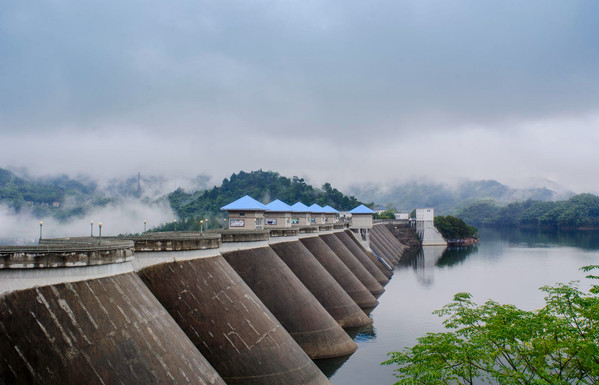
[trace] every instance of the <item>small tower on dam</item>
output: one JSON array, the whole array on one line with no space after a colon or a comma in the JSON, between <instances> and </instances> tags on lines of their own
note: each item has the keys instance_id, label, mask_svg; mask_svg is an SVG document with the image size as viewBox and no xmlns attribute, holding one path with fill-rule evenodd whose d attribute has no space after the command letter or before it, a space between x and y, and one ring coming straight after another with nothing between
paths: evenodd
<instances>
[{"instance_id":1,"label":"small tower on dam","mask_svg":"<svg viewBox=\"0 0 599 385\"><path fill-rule=\"evenodd\" d=\"M309 208L311 212L311 222L312 224L321 225L326 223L325 220L325 213L323 208L317 204L316 203L310 206L309 207Z\"/></svg>"},{"instance_id":2,"label":"small tower on dam","mask_svg":"<svg viewBox=\"0 0 599 385\"><path fill-rule=\"evenodd\" d=\"M325 217L325 222L328 224L333 224L338 222L339 220L339 211L328 205L327 205L323 207L323 209Z\"/></svg>"},{"instance_id":3,"label":"small tower on dam","mask_svg":"<svg viewBox=\"0 0 599 385\"><path fill-rule=\"evenodd\" d=\"M310 209L306 205L301 202L297 202L290 207L293 209L292 224L298 226L307 226L311 224L310 213Z\"/></svg>"},{"instance_id":4,"label":"small tower on dam","mask_svg":"<svg viewBox=\"0 0 599 385\"><path fill-rule=\"evenodd\" d=\"M416 210L416 230L422 242L422 246L447 246L447 243L443 237L434 226L434 208L421 208Z\"/></svg>"},{"instance_id":5,"label":"small tower on dam","mask_svg":"<svg viewBox=\"0 0 599 385\"><path fill-rule=\"evenodd\" d=\"M369 232L373 225L373 217L374 211L364 205L360 205L348 212L351 214L351 223L350 227L354 232L358 233L363 241L368 241Z\"/></svg>"},{"instance_id":6,"label":"small tower on dam","mask_svg":"<svg viewBox=\"0 0 599 385\"><path fill-rule=\"evenodd\" d=\"M291 228L292 208L287 204L278 199L277 199L266 205L267 210L264 214L265 222L265 229L278 228Z\"/></svg>"},{"instance_id":7,"label":"small tower on dam","mask_svg":"<svg viewBox=\"0 0 599 385\"><path fill-rule=\"evenodd\" d=\"M225 206L221 207L221 211L227 211L229 216L228 223L229 230L262 230L264 227L264 214L268 207L248 195L245 196Z\"/></svg>"}]
</instances>

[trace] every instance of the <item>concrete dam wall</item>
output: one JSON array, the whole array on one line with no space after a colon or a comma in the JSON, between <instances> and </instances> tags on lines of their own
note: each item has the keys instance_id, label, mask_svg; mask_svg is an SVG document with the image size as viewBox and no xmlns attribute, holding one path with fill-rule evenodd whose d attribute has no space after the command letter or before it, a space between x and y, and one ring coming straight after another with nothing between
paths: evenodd
<instances>
[{"instance_id":1,"label":"concrete dam wall","mask_svg":"<svg viewBox=\"0 0 599 385\"><path fill-rule=\"evenodd\" d=\"M138 274L204 356L215 368L227 384L267 385L272 384L329 384L329 382L301 348L220 254L213 256L160 264L144 268Z\"/></svg>"},{"instance_id":2,"label":"concrete dam wall","mask_svg":"<svg viewBox=\"0 0 599 385\"><path fill-rule=\"evenodd\" d=\"M96 238L45 240L42 248L54 248L54 254L40 249L37 256L29 250L0 250L3 262L0 272L0 383L103 383L148 384L171 383L274 385L282 384L331 385L311 359L348 356L358 347L343 329L371 324L366 312L379 304L375 297L385 292L381 284L389 281L371 251L357 243L351 234L329 228L282 232L271 239L267 231L210 233L176 233L137 237L124 244L122 239L103 238L100 246Z\"/></svg>"},{"instance_id":3,"label":"concrete dam wall","mask_svg":"<svg viewBox=\"0 0 599 385\"><path fill-rule=\"evenodd\" d=\"M7 384L107 384L111 383L176 384L192 383L203 384L226 384L204 358L139 278L132 272L107 277L53 284L5 293L0 297L0 378Z\"/></svg>"}]
</instances>

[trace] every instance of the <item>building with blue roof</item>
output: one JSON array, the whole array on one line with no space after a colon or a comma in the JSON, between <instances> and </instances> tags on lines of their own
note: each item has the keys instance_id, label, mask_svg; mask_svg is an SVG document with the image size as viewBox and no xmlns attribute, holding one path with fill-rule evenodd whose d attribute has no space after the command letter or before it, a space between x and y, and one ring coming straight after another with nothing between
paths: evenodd
<instances>
[{"instance_id":1,"label":"building with blue roof","mask_svg":"<svg viewBox=\"0 0 599 385\"><path fill-rule=\"evenodd\" d=\"M323 207L323 209L325 216L325 222L329 224L333 224L338 222L339 220L339 211L328 205L327 205Z\"/></svg>"},{"instance_id":2,"label":"building with blue roof","mask_svg":"<svg viewBox=\"0 0 599 385\"><path fill-rule=\"evenodd\" d=\"M285 203L277 199L266 205L267 210L264 214L265 222L265 228L291 228L292 211L292 207Z\"/></svg>"},{"instance_id":3,"label":"building with blue roof","mask_svg":"<svg viewBox=\"0 0 599 385\"><path fill-rule=\"evenodd\" d=\"M263 204L246 194L245 196L222 207L221 210L228 212L228 227L232 230L259 230L264 228L264 214L268 208Z\"/></svg>"},{"instance_id":4,"label":"building with blue roof","mask_svg":"<svg viewBox=\"0 0 599 385\"><path fill-rule=\"evenodd\" d=\"M325 218L325 213L323 208L319 205L315 203L315 204L309 206L311 217L311 222L312 224L321 225L326 223Z\"/></svg>"},{"instance_id":5,"label":"building with blue roof","mask_svg":"<svg viewBox=\"0 0 599 385\"><path fill-rule=\"evenodd\" d=\"M374 211L362 204L349 211L349 214L351 214L351 223L350 227L354 229L368 229L372 228L373 222L373 216L376 212Z\"/></svg>"},{"instance_id":6,"label":"building with blue roof","mask_svg":"<svg viewBox=\"0 0 599 385\"><path fill-rule=\"evenodd\" d=\"M306 226L311 224L310 215L310 209L306 205L301 202L297 202L291 206L292 212L292 225L297 226Z\"/></svg>"}]
</instances>

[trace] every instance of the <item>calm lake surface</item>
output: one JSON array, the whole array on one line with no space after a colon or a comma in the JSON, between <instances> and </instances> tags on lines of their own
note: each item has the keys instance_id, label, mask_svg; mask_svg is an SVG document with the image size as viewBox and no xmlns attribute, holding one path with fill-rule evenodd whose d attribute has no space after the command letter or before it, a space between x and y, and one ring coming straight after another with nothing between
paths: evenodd
<instances>
[{"instance_id":1,"label":"calm lake surface","mask_svg":"<svg viewBox=\"0 0 599 385\"><path fill-rule=\"evenodd\" d=\"M359 349L344 362L317 363L335 385L393 384L396 380L393 374L393 368L379 365L386 359L386 353L413 345L418 337L430 331L442 331L441 319L431 313L452 300L454 294L458 292L471 292L475 302L480 303L491 298L502 303L510 303L525 309L540 308L543 304L543 296L538 287L580 279L582 287L589 287L584 278L585 274L578 270L582 265L599 264L599 232L547 233L480 229L480 245L468 250L445 250L438 248L428 248L416 255L405 258L401 266L396 267L394 276L386 287L386 291L379 299L380 305L371 313L373 327L358 334L355 338Z\"/></svg>"}]
</instances>

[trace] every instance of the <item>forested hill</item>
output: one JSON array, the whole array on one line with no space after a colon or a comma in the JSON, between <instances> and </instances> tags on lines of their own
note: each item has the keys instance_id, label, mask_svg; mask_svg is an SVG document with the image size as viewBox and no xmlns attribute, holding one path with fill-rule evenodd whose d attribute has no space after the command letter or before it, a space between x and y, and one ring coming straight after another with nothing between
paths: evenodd
<instances>
[{"instance_id":1,"label":"forested hill","mask_svg":"<svg viewBox=\"0 0 599 385\"><path fill-rule=\"evenodd\" d=\"M275 172L258 170L250 172L241 172L223 180L222 185L208 190L189 193L180 188L170 194L168 198L172 208L180 218L187 218L219 213L221 207L245 195L249 195L262 203L268 203L275 199L279 199L289 204L300 201L307 205L315 203L321 206L329 205L339 210L349 210L361 204L355 197L345 195L326 182L321 188L315 188L305 182L303 178L294 177L290 178L282 176Z\"/></svg>"},{"instance_id":2,"label":"forested hill","mask_svg":"<svg viewBox=\"0 0 599 385\"><path fill-rule=\"evenodd\" d=\"M6 205L17 213L24 209L30 211L37 217L42 218L51 215L61 219L82 213L84 204L89 202L94 196L96 188L95 184L85 184L63 176L44 181L24 179L7 170L0 168L0 202ZM97 199L90 204L102 204L101 200ZM72 204L65 208L65 203L67 199Z\"/></svg>"},{"instance_id":3,"label":"forested hill","mask_svg":"<svg viewBox=\"0 0 599 385\"><path fill-rule=\"evenodd\" d=\"M592 194L578 194L567 200L557 201L546 201L528 200L521 202L516 202L501 206L491 201L482 201L474 203L459 211L456 216L471 224L478 226L503 226L533 228L581 228L588 227L599 228L599 197Z\"/></svg>"}]
</instances>

